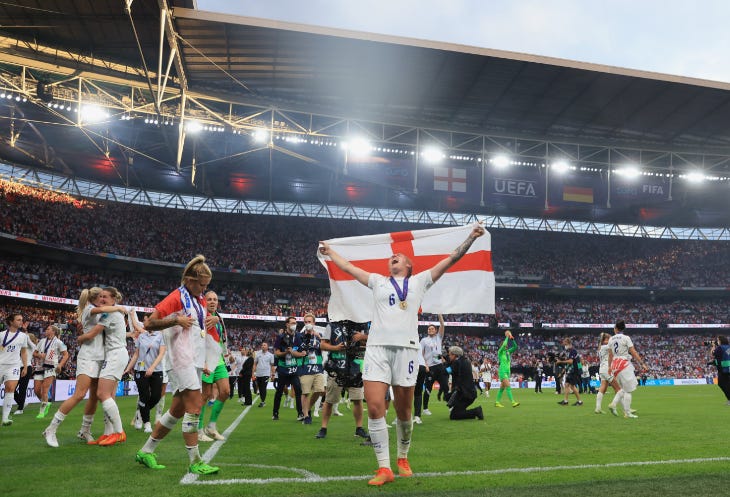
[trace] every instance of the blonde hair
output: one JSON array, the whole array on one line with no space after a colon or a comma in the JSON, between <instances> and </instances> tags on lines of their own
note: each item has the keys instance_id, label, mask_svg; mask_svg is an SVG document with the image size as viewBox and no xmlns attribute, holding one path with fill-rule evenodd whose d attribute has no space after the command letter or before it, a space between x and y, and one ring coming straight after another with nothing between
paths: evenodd
<instances>
[{"instance_id":1,"label":"blonde hair","mask_svg":"<svg viewBox=\"0 0 730 497\"><path fill-rule=\"evenodd\" d=\"M611 335L609 333L603 332L602 332L600 336L599 345L599 350L601 346L602 346L605 339L608 338L610 339Z\"/></svg>"},{"instance_id":2,"label":"blonde hair","mask_svg":"<svg viewBox=\"0 0 730 497\"><path fill-rule=\"evenodd\" d=\"M306 317L311 317L314 322L316 323L316 318L313 313L309 312L308 311L305 315L304 313L303 319L308 318Z\"/></svg>"},{"instance_id":3,"label":"blonde hair","mask_svg":"<svg viewBox=\"0 0 730 497\"><path fill-rule=\"evenodd\" d=\"M186 266L183 271L181 281L181 285L185 284L186 279L196 280L201 277L208 277L212 278L212 273L209 267L206 263L206 260L204 256L199 254L194 257Z\"/></svg>"},{"instance_id":4,"label":"blonde hair","mask_svg":"<svg viewBox=\"0 0 730 497\"><path fill-rule=\"evenodd\" d=\"M79 302L77 308L77 317L80 323L81 322L84 308L85 309L89 303L97 300L102 291L101 287L93 287L88 289L84 289L81 293L79 297Z\"/></svg>"},{"instance_id":5,"label":"blonde hair","mask_svg":"<svg viewBox=\"0 0 730 497\"><path fill-rule=\"evenodd\" d=\"M54 332L55 337L56 336L58 336L61 334L61 330L60 327L54 324L49 326Z\"/></svg>"}]
</instances>

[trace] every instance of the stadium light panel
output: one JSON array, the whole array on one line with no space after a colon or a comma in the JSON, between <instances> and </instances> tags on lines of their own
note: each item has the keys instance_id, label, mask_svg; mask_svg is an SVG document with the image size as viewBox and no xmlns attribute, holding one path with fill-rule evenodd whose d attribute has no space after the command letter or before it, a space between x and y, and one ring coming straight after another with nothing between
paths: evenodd
<instances>
[{"instance_id":1,"label":"stadium light panel","mask_svg":"<svg viewBox=\"0 0 730 497\"><path fill-rule=\"evenodd\" d=\"M505 155L496 155L491 161L494 166L499 169L503 169L509 166L510 164L510 159Z\"/></svg>"},{"instance_id":2,"label":"stadium light panel","mask_svg":"<svg viewBox=\"0 0 730 497\"><path fill-rule=\"evenodd\" d=\"M615 171L622 176L631 179L633 179L641 175L640 169L636 166L630 165L631 166L626 166Z\"/></svg>"},{"instance_id":3,"label":"stadium light panel","mask_svg":"<svg viewBox=\"0 0 730 497\"><path fill-rule=\"evenodd\" d=\"M570 168L570 166L567 161L561 160L560 160L551 164L551 169L555 172L561 174L567 172Z\"/></svg>"},{"instance_id":4,"label":"stadium light panel","mask_svg":"<svg viewBox=\"0 0 730 497\"><path fill-rule=\"evenodd\" d=\"M200 132L203 128L203 126L199 121L195 120L188 120L190 121L186 121L185 126L186 131L187 131L194 134Z\"/></svg>"},{"instance_id":5,"label":"stadium light panel","mask_svg":"<svg viewBox=\"0 0 730 497\"><path fill-rule=\"evenodd\" d=\"M436 146L430 145L425 147L421 153L423 158L426 163L435 164L440 163L445 157L444 151L440 148Z\"/></svg>"},{"instance_id":6,"label":"stadium light panel","mask_svg":"<svg viewBox=\"0 0 730 497\"><path fill-rule=\"evenodd\" d=\"M343 149L347 150L350 155L357 157L363 157L368 156L373 149L372 144L367 139L360 137L357 137L346 140L348 141L343 141L341 145Z\"/></svg>"},{"instance_id":7,"label":"stadium light panel","mask_svg":"<svg viewBox=\"0 0 730 497\"><path fill-rule=\"evenodd\" d=\"M689 181L695 183L702 182L705 178L704 174L698 171L692 171L694 172L690 172L684 177Z\"/></svg>"},{"instance_id":8,"label":"stadium light panel","mask_svg":"<svg viewBox=\"0 0 730 497\"><path fill-rule=\"evenodd\" d=\"M252 132L251 136L252 136L254 142L259 143L265 143L269 141L269 136L270 136L268 131L264 129L257 129Z\"/></svg>"},{"instance_id":9,"label":"stadium light panel","mask_svg":"<svg viewBox=\"0 0 730 497\"><path fill-rule=\"evenodd\" d=\"M81 108L81 121L85 123L90 124L97 123L103 121L109 117L109 115L107 111L96 105L86 105Z\"/></svg>"}]
</instances>

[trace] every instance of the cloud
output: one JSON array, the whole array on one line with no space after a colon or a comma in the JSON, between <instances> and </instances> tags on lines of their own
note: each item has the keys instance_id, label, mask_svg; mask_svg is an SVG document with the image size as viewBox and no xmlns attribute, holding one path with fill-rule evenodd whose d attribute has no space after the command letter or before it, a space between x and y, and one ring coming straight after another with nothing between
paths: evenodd
<instances>
[{"instance_id":1,"label":"cloud","mask_svg":"<svg viewBox=\"0 0 730 497\"><path fill-rule=\"evenodd\" d=\"M327 0L284 0L265 2L231 2L227 0L198 0L199 8L249 16L269 18L286 21L469 45L658 72L726 81L730 81L730 68L726 69L725 59L730 47L730 32L725 25L730 15L730 3L719 0L707 0L697 3L680 0L613 0L609 3L580 0L522 0L516 1L500 0L371 0L367 2L344 0L334 2Z\"/></svg>"}]
</instances>

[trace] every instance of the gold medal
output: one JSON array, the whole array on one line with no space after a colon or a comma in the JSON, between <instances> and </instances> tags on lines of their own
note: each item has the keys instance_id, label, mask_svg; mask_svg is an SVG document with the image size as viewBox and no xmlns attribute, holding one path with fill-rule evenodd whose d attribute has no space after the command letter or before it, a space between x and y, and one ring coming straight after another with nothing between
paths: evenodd
<instances>
[{"instance_id":1,"label":"gold medal","mask_svg":"<svg viewBox=\"0 0 730 497\"><path fill-rule=\"evenodd\" d=\"M0 352L2 352L6 349L5 348L4 346L0 346Z\"/></svg>"},{"instance_id":2,"label":"gold medal","mask_svg":"<svg viewBox=\"0 0 730 497\"><path fill-rule=\"evenodd\" d=\"M206 332L205 330L201 330L200 334L201 338L205 338Z\"/></svg>"},{"instance_id":3,"label":"gold medal","mask_svg":"<svg viewBox=\"0 0 730 497\"><path fill-rule=\"evenodd\" d=\"M400 301L400 307L402 310L406 310L407 308L407 302L405 301Z\"/></svg>"}]
</instances>

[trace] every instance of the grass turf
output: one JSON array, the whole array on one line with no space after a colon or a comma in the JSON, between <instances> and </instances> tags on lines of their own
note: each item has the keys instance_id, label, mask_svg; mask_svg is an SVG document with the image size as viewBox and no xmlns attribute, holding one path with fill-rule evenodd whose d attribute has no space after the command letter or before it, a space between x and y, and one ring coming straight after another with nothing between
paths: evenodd
<instances>
[{"instance_id":1,"label":"grass turf","mask_svg":"<svg viewBox=\"0 0 730 497\"><path fill-rule=\"evenodd\" d=\"M416 476L373 489L365 483L376 467L372 448L360 445L361 439L354 437L354 420L345 405L339 406L345 417L332 417L326 439L313 438L319 428L319 417L309 427L297 422L295 409L281 408L279 421L271 421L272 392L265 408L251 407L211 461L222 468L218 475L198 477L192 485L182 483L188 463L179 427L158 446L158 461L168 467L164 470L152 471L134 462L134 455L148 436L128 426L134 410L134 398L118 399L129 441L113 447L84 446L76 437L81 415L81 405L66 418L58 433L60 449L47 447L41 433L59 404L55 403L46 420L36 420L37 405L32 405L9 427L0 427L0 449L5 467L0 480L4 495L75 497L82 495L137 495L170 497L191 495L242 496L357 496L375 492L393 495L443 496L448 495L576 495L587 496L613 494L656 496L724 494L725 476L729 462L723 440L730 410L717 386L643 387L633 394L639 419L616 418L610 414L594 415L595 395L585 395L583 407L561 406L552 390L539 395L529 390L513 390L520 407L494 408L495 390L489 400L482 395L477 402L485 407L485 421L450 421L444 403L431 402L432 416L422 416L424 424L415 426L409 459ZM227 404L218 422L222 432L244 412L235 400ZM395 468L395 429L389 429L392 463ZM94 432L101 432L101 411L99 407ZM605 409L613 395L608 393L603 403ZM212 445L201 443L202 454ZM48 481L59 482L50 490Z\"/></svg>"}]
</instances>

